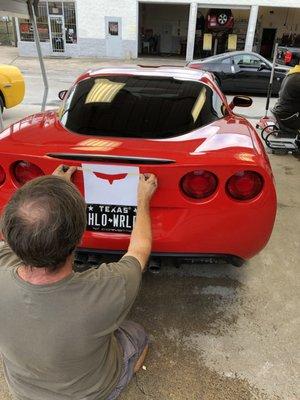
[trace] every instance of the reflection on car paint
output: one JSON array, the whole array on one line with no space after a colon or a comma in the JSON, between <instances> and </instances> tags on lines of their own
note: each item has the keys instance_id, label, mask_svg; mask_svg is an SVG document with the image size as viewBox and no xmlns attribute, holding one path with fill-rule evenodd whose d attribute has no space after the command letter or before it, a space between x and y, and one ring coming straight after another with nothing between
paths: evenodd
<instances>
[{"instance_id":1,"label":"reflection on car paint","mask_svg":"<svg viewBox=\"0 0 300 400\"><path fill-rule=\"evenodd\" d=\"M240 147L253 148L253 144L251 138L247 136L238 134L225 134L221 135L216 135L212 136L205 141L192 152L189 154L196 155L202 152L207 151L217 150L225 148L234 147Z\"/></svg>"}]
</instances>

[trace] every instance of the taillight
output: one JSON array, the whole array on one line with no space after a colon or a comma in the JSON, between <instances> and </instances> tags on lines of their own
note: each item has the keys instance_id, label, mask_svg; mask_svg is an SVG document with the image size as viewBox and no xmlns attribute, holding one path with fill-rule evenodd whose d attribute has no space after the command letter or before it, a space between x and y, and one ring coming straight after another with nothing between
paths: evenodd
<instances>
[{"instance_id":1,"label":"taillight","mask_svg":"<svg viewBox=\"0 0 300 400\"><path fill-rule=\"evenodd\" d=\"M235 174L227 181L226 188L228 194L233 198L239 200L248 200L252 199L258 195L262 191L263 185L263 179L261 175L256 172L252 171L242 171Z\"/></svg>"},{"instance_id":2,"label":"taillight","mask_svg":"<svg viewBox=\"0 0 300 400\"><path fill-rule=\"evenodd\" d=\"M188 65L189 68L198 69L202 69L203 68L201 64L191 64L193 63L189 64Z\"/></svg>"},{"instance_id":3,"label":"taillight","mask_svg":"<svg viewBox=\"0 0 300 400\"><path fill-rule=\"evenodd\" d=\"M0 166L0 184L1 186L4 182L6 178L6 175L4 170L3 167Z\"/></svg>"},{"instance_id":4,"label":"taillight","mask_svg":"<svg viewBox=\"0 0 300 400\"><path fill-rule=\"evenodd\" d=\"M19 161L14 164L13 169L13 175L16 181L21 185L22 185L29 181L33 179L44 175L43 171L36 165L30 162L24 161Z\"/></svg>"},{"instance_id":5,"label":"taillight","mask_svg":"<svg viewBox=\"0 0 300 400\"><path fill-rule=\"evenodd\" d=\"M292 52L288 51L287 50L284 54L284 60L285 64L289 64L292 60L293 56Z\"/></svg>"},{"instance_id":6,"label":"taillight","mask_svg":"<svg viewBox=\"0 0 300 400\"><path fill-rule=\"evenodd\" d=\"M191 198L196 199L201 199L206 198L212 195L216 191L218 184L218 180L216 176L212 173L208 171L202 170L197 170L190 172L183 176L180 182L181 189L185 195Z\"/></svg>"}]
</instances>

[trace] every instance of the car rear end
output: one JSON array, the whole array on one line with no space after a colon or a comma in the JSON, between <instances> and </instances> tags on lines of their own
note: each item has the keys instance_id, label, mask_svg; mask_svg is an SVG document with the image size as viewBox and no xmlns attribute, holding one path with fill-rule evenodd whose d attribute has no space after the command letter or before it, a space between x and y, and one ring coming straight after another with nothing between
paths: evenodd
<instances>
[{"instance_id":1,"label":"car rear end","mask_svg":"<svg viewBox=\"0 0 300 400\"><path fill-rule=\"evenodd\" d=\"M289 66L294 66L300 63L300 47L293 47L279 46L278 49L276 62L279 64Z\"/></svg>"},{"instance_id":2,"label":"car rear end","mask_svg":"<svg viewBox=\"0 0 300 400\"><path fill-rule=\"evenodd\" d=\"M13 127L5 132L8 136L3 142L0 175L1 195L0 200L2 207L15 189L36 176L51 173L59 164L76 165L78 169L74 176L74 183L85 197L87 204L87 230L80 245L81 250L89 253L122 252L127 250L136 212L135 193L139 173L154 173L158 178L159 186L151 205L153 228L153 255L206 259L210 261L220 259L239 265L262 249L268 241L273 226L276 209L276 199L272 176L267 160L251 135L247 124L231 115L221 117L221 109L212 111L213 107L217 108L216 94L209 86L184 79L175 80L158 74L157 79L138 79L134 76L121 88L114 83L123 84L124 80L107 76L97 77L88 86L83 100L82 92L72 88L60 112L60 122L55 113L48 113L32 122L31 127L28 119L23 122L24 130L23 134ZM23 143L21 154L16 155L12 145ZM34 137L39 138L40 145L26 142ZM115 100L122 89L124 97L121 103ZM239 125L241 134L233 133ZM103 130L110 131L110 136L102 134ZM91 115L90 103L97 120ZM123 130L124 138L119 135L119 128ZM121 104L126 104L126 109L121 108ZM163 124L170 116L168 124Z\"/></svg>"}]
</instances>

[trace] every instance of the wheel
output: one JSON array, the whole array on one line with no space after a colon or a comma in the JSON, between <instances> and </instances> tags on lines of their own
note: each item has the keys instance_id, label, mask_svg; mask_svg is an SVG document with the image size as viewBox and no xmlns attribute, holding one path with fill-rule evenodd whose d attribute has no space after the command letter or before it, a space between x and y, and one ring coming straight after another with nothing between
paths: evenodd
<instances>
[{"instance_id":1,"label":"wheel","mask_svg":"<svg viewBox=\"0 0 300 400\"><path fill-rule=\"evenodd\" d=\"M0 94L0 110L1 114L3 114L4 106L3 100Z\"/></svg>"},{"instance_id":2,"label":"wheel","mask_svg":"<svg viewBox=\"0 0 300 400\"><path fill-rule=\"evenodd\" d=\"M218 15L217 20L218 24L222 26L223 26L224 24L225 26L228 21L228 15L224 12L223 12Z\"/></svg>"}]
</instances>

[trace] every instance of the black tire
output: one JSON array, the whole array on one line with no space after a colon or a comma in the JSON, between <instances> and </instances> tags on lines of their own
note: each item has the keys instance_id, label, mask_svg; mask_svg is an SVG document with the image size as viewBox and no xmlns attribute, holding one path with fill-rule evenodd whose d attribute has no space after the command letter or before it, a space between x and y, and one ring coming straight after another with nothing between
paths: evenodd
<instances>
[{"instance_id":1,"label":"black tire","mask_svg":"<svg viewBox=\"0 0 300 400\"><path fill-rule=\"evenodd\" d=\"M3 114L4 108L4 104L1 94L0 95L0 110L1 114Z\"/></svg>"}]
</instances>

